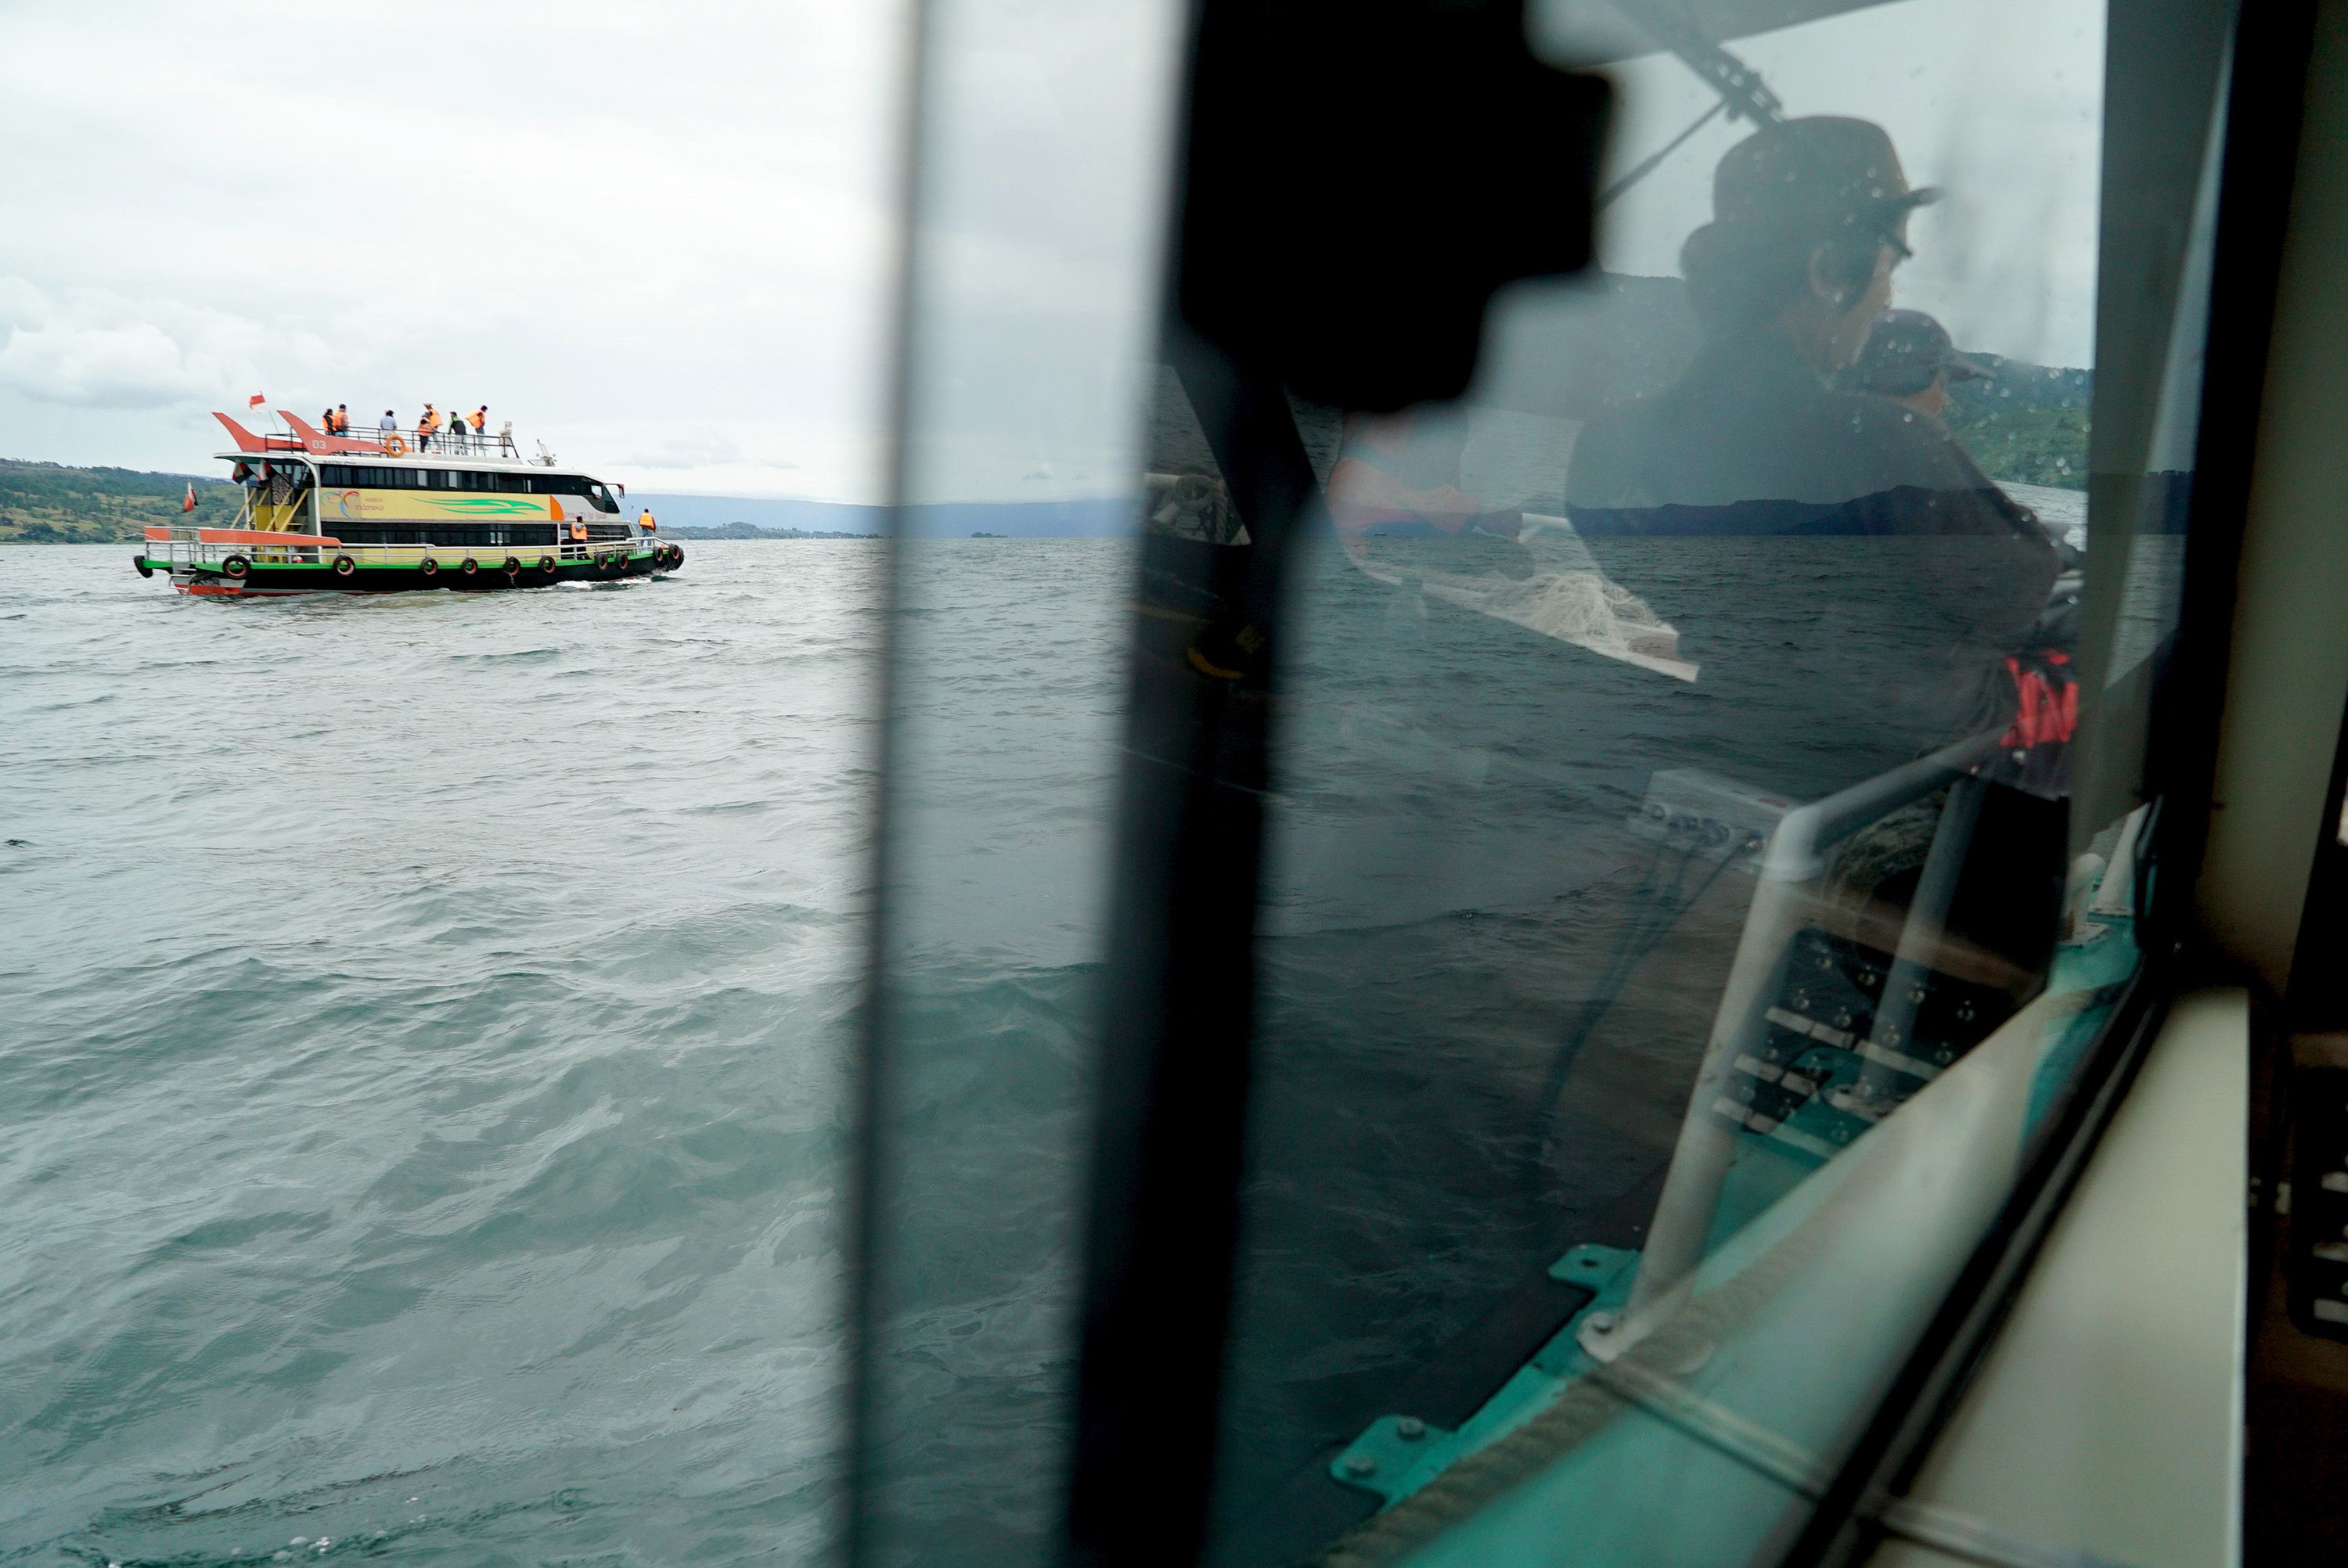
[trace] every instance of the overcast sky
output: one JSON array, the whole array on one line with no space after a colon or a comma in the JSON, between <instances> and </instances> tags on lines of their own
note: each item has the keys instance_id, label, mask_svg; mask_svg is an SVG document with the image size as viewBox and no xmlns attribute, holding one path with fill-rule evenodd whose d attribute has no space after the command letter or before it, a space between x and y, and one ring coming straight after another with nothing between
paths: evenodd
<instances>
[{"instance_id":1,"label":"overcast sky","mask_svg":"<svg viewBox=\"0 0 2348 1568\"><path fill-rule=\"evenodd\" d=\"M1912 184L1940 186L1945 200L1916 215L1909 236L1917 255L1895 275L1896 304L1935 313L1964 347L2047 364L2084 366L2092 364L2104 36L2104 0L1904 0L1737 42L1733 48L1759 72L1792 115L1846 114L1878 121L1891 136ZM1716 118L1606 215L1601 259L1610 269L1655 275L1675 273L1679 244L1710 215L1710 176L1722 153L1751 129ZM1615 69L1622 106L1612 152L1617 168L1630 167L1684 128L1713 99L1693 74L1670 58L1649 57Z\"/></svg>"},{"instance_id":2,"label":"overcast sky","mask_svg":"<svg viewBox=\"0 0 2348 1568\"><path fill-rule=\"evenodd\" d=\"M309 416L331 400L368 415L489 403L494 419L637 484L750 494L869 495L873 487L883 297L890 266L902 23L899 0L763 0L757 5L561 3L395 6L225 0L16 3L0 5L0 149L7 210L0 240L0 455L176 469L202 468L219 434L205 410L242 407L252 391Z\"/></svg>"},{"instance_id":3,"label":"overcast sky","mask_svg":"<svg viewBox=\"0 0 2348 1568\"><path fill-rule=\"evenodd\" d=\"M207 412L258 393L307 415L332 400L364 416L480 403L572 460L642 489L868 500L879 494L905 0L764 0L760 5L516 4L402 10L305 3L0 3L0 456L199 471L217 445ZM1133 363L1146 341L1163 169L1172 0L941 0L946 48L928 201L923 494L999 497L1113 493L1134 461ZM1890 128L1914 179L1948 186L1952 200L1920 219L1900 302L1937 312L1967 346L2063 364L2089 363L2102 10L2093 0L1904 0L1739 45L1795 113L1861 113ZM1601 252L1611 268L1665 273L1707 204L1710 167L1743 129L1715 123L1609 216ZM1673 61L1626 66L1614 163L1632 163L1702 109L1704 89Z\"/></svg>"}]
</instances>

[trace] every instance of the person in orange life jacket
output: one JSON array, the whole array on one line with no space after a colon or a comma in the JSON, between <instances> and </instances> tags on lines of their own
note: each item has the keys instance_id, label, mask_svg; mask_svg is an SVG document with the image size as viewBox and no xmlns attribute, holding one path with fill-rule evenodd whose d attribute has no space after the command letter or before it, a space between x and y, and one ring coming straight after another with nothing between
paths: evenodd
<instances>
[{"instance_id":1,"label":"person in orange life jacket","mask_svg":"<svg viewBox=\"0 0 2348 1568\"><path fill-rule=\"evenodd\" d=\"M487 406L483 404L468 418L471 430L476 439L485 436L488 418Z\"/></svg>"},{"instance_id":2,"label":"person in orange life jacket","mask_svg":"<svg viewBox=\"0 0 2348 1568\"><path fill-rule=\"evenodd\" d=\"M350 430L350 419L346 405L338 405L335 415L335 434L347 436Z\"/></svg>"},{"instance_id":3,"label":"person in orange life jacket","mask_svg":"<svg viewBox=\"0 0 2348 1568\"><path fill-rule=\"evenodd\" d=\"M642 535L650 536L655 533L657 526L653 511L647 506L643 509L637 521L637 525Z\"/></svg>"},{"instance_id":4,"label":"person in orange life jacket","mask_svg":"<svg viewBox=\"0 0 2348 1568\"><path fill-rule=\"evenodd\" d=\"M1675 723L1714 771L1813 799L2007 720L2013 708L2003 660L2023 643L2056 579L2057 551L2034 517L1992 484L1939 423L1874 395L1836 389L1890 302L1891 272L1908 253L1908 216L1938 194L1910 187L1889 137L1870 121L1818 116L1766 127L1728 149L1715 171L1713 220L1687 237L1681 267L1703 339L1688 369L1666 390L1600 412L1579 432L1566 478L1567 511L1603 570L1672 622L1700 673Z\"/></svg>"},{"instance_id":5,"label":"person in orange life jacket","mask_svg":"<svg viewBox=\"0 0 2348 1568\"><path fill-rule=\"evenodd\" d=\"M336 434L335 415L331 406L323 413L319 427L323 433L331 436Z\"/></svg>"}]
</instances>

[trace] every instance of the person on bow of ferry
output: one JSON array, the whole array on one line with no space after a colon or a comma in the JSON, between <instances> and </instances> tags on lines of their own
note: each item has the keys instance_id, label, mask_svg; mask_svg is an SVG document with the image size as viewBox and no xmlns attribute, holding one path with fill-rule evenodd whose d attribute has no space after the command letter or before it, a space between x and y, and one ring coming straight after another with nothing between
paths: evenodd
<instances>
[{"instance_id":1,"label":"person on bow of ferry","mask_svg":"<svg viewBox=\"0 0 2348 1568\"><path fill-rule=\"evenodd\" d=\"M487 405L479 407L468 419L474 438L478 440L485 438L488 417Z\"/></svg>"},{"instance_id":2,"label":"person on bow of ferry","mask_svg":"<svg viewBox=\"0 0 2348 1568\"><path fill-rule=\"evenodd\" d=\"M637 522L640 533L644 536L651 536L656 532L657 525L653 512L648 506L643 508Z\"/></svg>"},{"instance_id":3,"label":"person on bow of ferry","mask_svg":"<svg viewBox=\"0 0 2348 1568\"><path fill-rule=\"evenodd\" d=\"M1908 218L1938 193L1910 187L1887 133L1869 121L1820 116L1767 126L1729 149L1715 171L1714 217L1684 241L1681 268L1703 339L1690 367L1664 391L1599 413L1579 433L1567 474L1567 510L1607 575L1641 596L1680 631L1682 652L1700 668L1667 729L1692 761L1746 782L1814 799L2011 718L2014 699L2005 663L2045 604L2057 570L2055 548L2030 516L1989 481L1941 425L1882 397L1835 389L1890 302L1891 272L1908 254Z\"/></svg>"},{"instance_id":4,"label":"person on bow of ferry","mask_svg":"<svg viewBox=\"0 0 2348 1568\"><path fill-rule=\"evenodd\" d=\"M347 436L350 431L350 418L347 408L347 404L343 404L336 406L335 429L336 434Z\"/></svg>"},{"instance_id":5,"label":"person on bow of ferry","mask_svg":"<svg viewBox=\"0 0 2348 1568\"><path fill-rule=\"evenodd\" d=\"M419 417L417 427L417 451L422 452L429 449L441 423L441 417L435 406L427 403Z\"/></svg>"},{"instance_id":6,"label":"person on bow of ferry","mask_svg":"<svg viewBox=\"0 0 2348 1568\"><path fill-rule=\"evenodd\" d=\"M398 425L394 410L386 408L378 424L378 430L384 436L396 436L398 429Z\"/></svg>"}]
</instances>

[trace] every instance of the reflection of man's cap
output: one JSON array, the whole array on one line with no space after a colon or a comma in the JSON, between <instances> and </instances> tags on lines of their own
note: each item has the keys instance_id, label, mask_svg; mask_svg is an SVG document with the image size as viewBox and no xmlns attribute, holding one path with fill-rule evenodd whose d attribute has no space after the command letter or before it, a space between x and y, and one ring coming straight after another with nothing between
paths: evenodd
<instances>
[{"instance_id":1,"label":"reflection of man's cap","mask_svg":"<svg viewBox=\"0 0 2348 1568\"><path fill-rule=\"evenodd\" d=\"M1937 375L1945 371L1952 380L1988 378L1993 371L1958 354L1947 330L1930 314L1909 310L1890 310L1879 316L1851 373L1856 383L1865 390L1887 396L1908 396L1930 387Z\"/></svg>"},{"instance_id":2,"label":"reflection of man's cap","mask_svg":"<svg viewBox=\"0 0 2348 1568\"><path fill-rule=\"evenodd\" d=\"M1715 222L1763 225L1823 234L1847 228L1890 241L1907 212L1938 199L1937 190L1910 188L1888 133L1871 121L1838 117L1807 117L1768 125L1729 149L1716 168L1714 183Z\"/></svg>"}]
</instances>

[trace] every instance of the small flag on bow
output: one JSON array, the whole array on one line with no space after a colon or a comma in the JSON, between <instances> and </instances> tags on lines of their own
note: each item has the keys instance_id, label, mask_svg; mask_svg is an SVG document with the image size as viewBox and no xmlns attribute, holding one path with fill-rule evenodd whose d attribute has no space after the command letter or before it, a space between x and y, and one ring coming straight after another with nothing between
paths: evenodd
<instances>
[{"instance_id":1,"label":"small flag on bow","mask_svg":"<svg viewBox=\"0 0 2348 1568\"><path fill-rule=\"evenodd\" d=\"M181 509L183 513L195 510L199 502L191 481L187 486Z\"/></svg>"}]
</instances>

